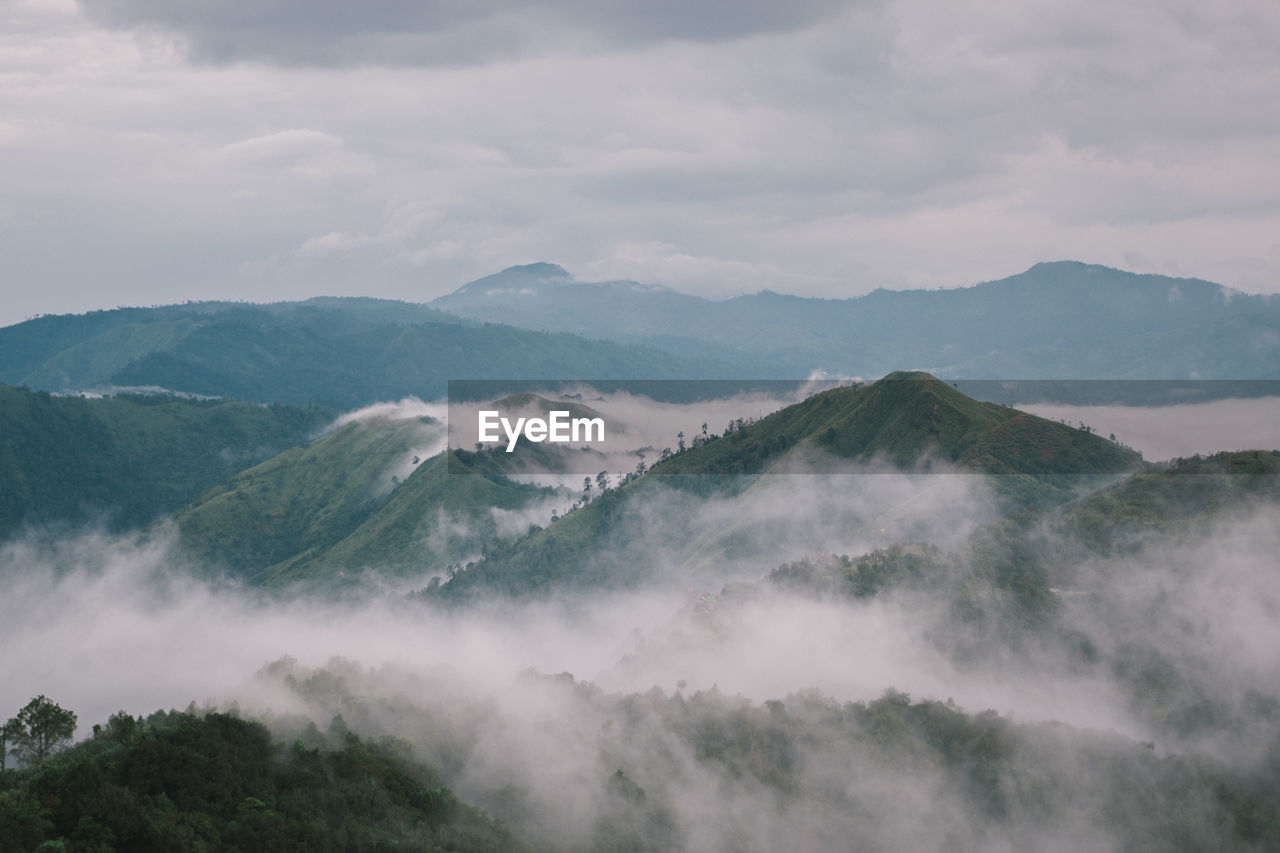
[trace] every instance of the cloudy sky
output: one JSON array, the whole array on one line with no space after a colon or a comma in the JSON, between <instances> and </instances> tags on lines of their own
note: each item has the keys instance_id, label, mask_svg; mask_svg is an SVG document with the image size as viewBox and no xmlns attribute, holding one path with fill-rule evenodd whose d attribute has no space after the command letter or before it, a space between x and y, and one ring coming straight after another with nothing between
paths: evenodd
<instances>
[{"instance_id":1,"label":"cloudy sky","mask_svg":"<svg viewBox=\"0 0 1280 853\"><path fill-rule=\"evenodd\" d=\"M1042 260L1076 259L1141 271L1202 277L1250 291L1280 291L1280 7L1271 0L1075 0L943 2L936 0L652 0L642 3L607 0L363 0L0 0L0 324L43 313L210 298L257 299L355 293L427 300L507 265L542 260L561 263L582 279L632 278L717 297L766 288L815 295L855 295L876 287L953 286L1010 275Z\"/></svg>"}]
</instances>

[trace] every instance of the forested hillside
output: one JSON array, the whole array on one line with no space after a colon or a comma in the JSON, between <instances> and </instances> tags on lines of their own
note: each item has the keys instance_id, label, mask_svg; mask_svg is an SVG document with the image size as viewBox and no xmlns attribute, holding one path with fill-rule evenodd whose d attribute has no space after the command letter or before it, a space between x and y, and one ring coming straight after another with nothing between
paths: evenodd
<instances>
[{"instance_id":1,"label":"forested hillside","mask_svg":"<svg viewBox=\"0 0 1280 853\"><path fill-rule=\"evenodd\" d=\"M240 402L190 400L140 395L93 399L58 396L0 385L0 537L12 533L24 524L104 522L116 530L141 526L194 500L201 492L241 470L304 441L333 417L334 412L314 407L264 406Z\"/></svg>"},{"instance_id":2,"label":"forested hillside","mask_svg":"<svg viewBox=\"0 0 1280 853\"><path fill-rule=\"evenodd\" d=\"M339 717L324 735L313 726L292 742L280 742L261 724L226 714L158 711L143 719L118 713L83 742L36 765L0 773L0 848L9 851L47 850L140 853L180 850L310 851L506 851L523 849L519 841L482 811L460 801L431 770L409 759L405 746L391 741L368 743L346 731Z\"/></svg>"},{"instance_id":3,"label":"forested hillside","mask_svg":"<svg viewBox=\"0 0 1280 853\"><path fill-rule=\"evenodd\" d=\"M450 378L655 378L721 375L732 366L696 362L648 347L625 346L564 334L552 334L464 321L423 306L382 300L328 299L270 305L202 303L154 308L130 308L79 315L47 316L0 329L0 381L56 392L114 387L156 386L174 391L247 400L351 408L412 395L426 400L442 397Z\"/></svg>"}]
</instances>

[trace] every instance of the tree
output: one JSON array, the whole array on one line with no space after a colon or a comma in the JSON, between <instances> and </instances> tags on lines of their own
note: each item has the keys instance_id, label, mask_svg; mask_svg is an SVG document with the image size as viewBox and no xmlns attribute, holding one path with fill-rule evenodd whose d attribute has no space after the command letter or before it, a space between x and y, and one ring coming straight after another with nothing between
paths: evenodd
<instances>
[{"instance_id":1,"label":"tree","mask_svg":"<svg viewBox=\"0 0 1280 853\"><path fill-rule=\"evenodd\" d=\"M40 694L20 710L16 718L19 728L16 739L17 745L16 753L24 764L40 764L70 742L76 729L77 718L74 713L63 708Z\"/></svg>"},{"instance_id":2,"label":"tree","mask_svg":"<svg viewBox=\"0 0 1280 853\"><path fill-rule=\"evenodd\" d=\"M0 729L0 773L7 768L7 758L10 753L15 751L22 731L22 726L17 718L10 718Z\"/></svg>"}]
</instances>

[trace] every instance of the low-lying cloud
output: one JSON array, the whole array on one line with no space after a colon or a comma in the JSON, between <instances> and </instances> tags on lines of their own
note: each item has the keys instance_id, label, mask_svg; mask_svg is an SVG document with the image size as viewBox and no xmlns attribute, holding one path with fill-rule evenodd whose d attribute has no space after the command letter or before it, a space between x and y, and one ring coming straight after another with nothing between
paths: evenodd
<instances>
[{"instance_id":1,"label":"low-lying cloud","mask_svg":"<svg viewBox=\"0 0 1280 853\"><path fill-rule=\"evenodd\" d=\"M570 0L524 5L491 0L472 2L381 0L356 5L279 0L265 2L175 3L152 0L80 0L80 5L97 21L116 27L154 26L182 35L196 60L222 63L249 59L284 64L339 66L358 64L429 65L477 63L503 56L535 56L557 49L572 49L585 43L601 47L617 47L673 39L713 42L793 29L814 23L854 4L846 0L808 0L783 5L765 2L705 2L693 4L662 0L639 7L629 3Z\"/></svg>"}]
</instances>

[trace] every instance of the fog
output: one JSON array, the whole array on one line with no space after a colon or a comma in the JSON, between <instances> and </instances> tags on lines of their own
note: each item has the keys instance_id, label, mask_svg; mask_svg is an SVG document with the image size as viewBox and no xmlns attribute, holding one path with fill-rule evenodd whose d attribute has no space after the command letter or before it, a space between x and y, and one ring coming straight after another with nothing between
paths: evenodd
<instances>
[{"instance_id":1,"label":"fog","mask_svg":"<svg viewBox=\"0 0 1280 853\"><path fill-rule=\"evenodd\" d=\"M983 658L959 660L952 654L945 601L925 591L891 591L866 601L826 600L765 589L741 598L726 596L713 614L698 613L685 593L659 587L449 611L379 593L343 603L266 597L249 590L191 580L172 540L140 541L89 532L60 542L12 542L0 552L6 595L0 603L0 708L15 709L39 692L78 712L83 732L119 708L138 715L169 706L235 707L288 733L309 718L324 731L336 713L363 735L395 734L413 744L417 756L443 769L451 786L542 843L590 845L592 828L618 808L604 783L617 769L648 791L648 799L688 849L774 849L788 837L798 849L827 849L843 833L889 848L1075 849L1083 832L1104 849L1117 845L1097 824L1068 822L1045 835L1014 822L997 838L965 817L964 787L924 766L880 764L860 741L805 748L790 759L802 790L828 791L835 785L864 804L880 802L874 818L834 811L820 797L781 808L774 793L749 779L733 782L695 755L683 717L754 720L766 700L784 700L792 725L820 726L844 701L872 701L891 686L920 699L952 700L971 713L988 708L1023 724L1057 720L1090 730L1109 745L1151 741L1162 755L1192 748L1244 762L1277 736L1276 722L1249 700L1280 683L1274 557L1280 545L1280 521L1266 511L1225 523L1191 548L1157 548L1142 555L1078 566L1072 582L1087 589L1063 615L1067 629L1086 632L1104 662L1116 653L1155 655L1175 670L1180 690L1205 693L1229 708L1229 719L1181 732L1145 716L1126 685L1103 663L1085 667L1055 646L1016 651L992 641ZM1079 741L1046 746L1027 733L1041 772L1084 788L1097 768L1077 767Z\"/></svg>"},{"instance_id":2,"label":"fog","mask_svg":"<svg viewBox=\"0 0 1280 853\"><path fill-rule=\"evenodd\" d=\"M583 476L605 471L613 482L634 470L642 452L647 465L658 461L664 448L676 452L682 439L688 447L706 427L707 434L723 433L732 421L752 422L836 384L837 380L813 380L800 385L788 382L766 383L765 390L739 393L720 398L690 402L674 402L654 399L642 393L649 384L663 386L682 383L627 382L632 390L601 392L586 383L566 388L542 389L535 383L523 383L522 388L549 403L584 412L586 417L600 417L604 423L604 441L570 442L557 446L558 454L541 454L522 470L518 456L507 461L514 476L547 485L562 485L578 491ZM447 409L450 448L470 450L478 443L478 412L492 407L492 403L450 400ZM502 409L513 429L518 416L547 417L542 403L530 400L520 407ZM500 426L496 446L505 449L510 440ZM516 447L528 447L528 441L521 438ZM686 382L691 389L706 383Z\"/></svg>"},{"instance_id":3,"label":"fog","mask_svg":"<svg viewBox=\"0 0 1280 853\"><path fill-rule=\"evenodd\" d=\"M1085 406L1038 403L1017 403L1014 407L1052 420L1064 420L1073 425L1083 422L1104 437L1114 433L1118 440L1141 452L1149 462L1216 452L1255 449L1280 449L1280 397L1264 397L1253 399L1224 399L1206 403L1168 406Z\"/></svg>"},{"instance_id":4,"label":"fog","mask_svg":"<svg viewBox=\"0 0 1280 853\"><path fill-rule=\"evenodd\" d=\"M429 666L446 661L483 675L569 671L622 690L672 689L680 679L699 689L720 682L761 701L788 690L827 685L845 699L856 686L878 696L883 674L918 669L920 616L866 609L860 622L846 623L843 605L794 600L784 610L758 601L731 618L742 629L735 644L739 670L714 663L727 652L716 643L702 644L708 659L682 649L668 665L657 656L637 661L635 636L659 638L681 630L675 620L701 592L718 592L727 581L757 581L783 561L824 553L862 553L897 541L928 542L947 549L959 548L976 527L996 518L994 503L982 478L967 473L904 473L881 463L851 464L831 460L795 466L731 496L701 498L673 489L658 489L637 506L635 527L619 543L599 542L601 557L630 566L631 590L607 595L576 593L537 603L493 605L491 610L449 611L403 600L398 593L423 586L444 567L427 563L417 577L385 579L370 571L347 603L268 594L235 584L196 581L211 574L185 553L173 526L121 538L90 530L70 537L34 535L0 546L0 572L9 590L0 606L0 671L7 672L0 699L10 703L33 691L64 696L90 721L122 708L132 712L218 699L266 661L288 654L314 666L337 654L373 665L391 662ZM809 643L865 648L863 636L898 625L893 655L866 655L864 667L825 673L784 663L788 652L806 657ZM513 535L549 510L544 500L521 511L493 510L504 534ZM766 646L776 651L776 670L763 669L751 660ZM123 667L120 679L99 677L112 659ZM829 627L830 635L804 633L810 623ZM931 675L921 683L940 684L944 676ZM793 645L779 644L781 635L794 635ZM616 666L630 654L626 672Z\"/></svg>"},{"instance_id":5,"label":"fog","mask_svg":"<svg viewBox=\"0 0 1280 853\"><path fill-rule=\"evenodd\" d=\"M1196 753L1246 769L1262 762L1279 737L1280 591L1274 554L1280 553L1280 520L1271 504L1225 514L1204 529L1182 530L1107 557L1089 554L1052 567L1055 615L1040 634L1018 633L998 614L971 624L957 619L955 601L972 590L983 570L965 545L999 517L989 481L928 461L912 471L810 458L734 493L707 498L659 487L640 499L626 540L599 542L599 554L632 570L622 591L565 590L542 598L445 609L370 580L342 601L251 590L196 570L171 528L120 537L93 530L58 536L34 532L0 547L0 715L43 693L80 715L80 735L118 709L137 714L195 704L261 718L286 737L312 723L324 733L337 715L360 735L400 737L462 797L489 810L537 846L591 850L599 832L638 833L655 849L1038 849L1126 849L1129 828L1106 820L1112 764ZM1006 791L997 818L975 809L980 783L938 767L939 755L887 753L852 703L875 703L889 687L973 713L995 710L1018 783L1052 791L1051 816ZM952 556L926 585L892 586L862 600L793 590L762 580L782 562L860 554L904 543L930 543ZM1100 431L1132 413L1124 439L1159 456L1163 411L1070 410ZM359 418L441 416L435 404L404 401L344 416L337 426ZM1185 797L1186 820L1213 826L1211 795L1194 784ZM1211 430L1210 407L1226 413L1268 401L1222 401L1181 414ZM671 406L659 418L663 430L700 421L692 407ZM1220 416L1220 440L1249 441L1251 427ZM1048 526L1025 533L1044 552L1063 553ZM518 532L541 507L503 516L504 531ZM701 593L721 593L714 608L696 605ZM992 613L1004 606L997 593L985 592ZM439 569L424 565L419 586Z\"/></svg>"}]
</instances>

